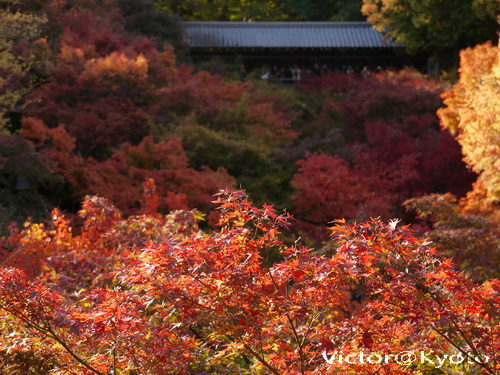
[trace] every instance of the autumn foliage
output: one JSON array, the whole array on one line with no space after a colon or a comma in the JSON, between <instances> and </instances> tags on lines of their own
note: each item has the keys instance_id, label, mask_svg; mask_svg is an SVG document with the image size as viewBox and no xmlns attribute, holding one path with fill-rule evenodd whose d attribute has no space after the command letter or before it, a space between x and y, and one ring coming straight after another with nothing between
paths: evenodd
<instances>
[{"instance_id":1,"label":"autumn foliage","mask_svg":"<svg viewBox=\"0 0 500 375\"><path fill-rule=\"evenodd\" d=\"M134 373L215 373L222 371L279 374L373 373L414 374L434 362L400 364L394 361L386 363L357 363L352 366L329 360L334 353L346 355L358 351L385 354L415 350L425 351L428 356L453 353L462 357L467 366L485 374L494 374L499 368L495 354L499 348L497 304L500 284L493 279L480 287L457 273L448 259L444 259L424 241L417 239L406 227L398 228L396 221L385 224L377 220L351 225L339 221L330 229L337 249L330 257L297 244L288 245L279 238L289 222L288 215L280 215L271 207L256 208L241 191L224 191L216 199L220 213L218 230L208 233L197 229L195 212L177 211L166 216L153 214L123 218L112 205L100 198L87 198L80 213L84 223L80 234L74 234L63 217L57 211L47 226L29 223L6 240L3 249L8 249L0 275L0 306L3 316L1 328L2 370L6 372L39 370L81 374ZM270 251L278 251L282 259L269 265L265 260ZM10 267L22 258L25 271Z\"/></svg>"},{"instance_id":2,"label":"autumn foliage","mask_svg":"<svg viewBox=\"0 0 500 375\"><path fill-rule=\"evenodd\" d=\"M187 205L208 211L211 194L226 186L240 186L248 191L257 203L271 203L288 208L300 218L321 226L336 217L334 213L303 211L310 204L320 207L324 202L307 202L306 193L298 182L307 171L319 168L309 156L323 154L343 163L342 173L348 173L364 192L341 203L336 199L337 212L349 219L401 216L401 203L406 199L423 194L449 191L463 196L473 178L463 167L459 146L446 131L439 132L435 113L441 102L442 85L413 71L383 72L366 77L339 73L308 79L300 87L279 89L261 83L229 80L182 63L182 51L174 34L178 31L167 14L155 11L152 2L104 1L77 0L70 2L52 1L31 5L47 23L43 36L28 52L37 58L33 73L38 85L24 99L28 105L12 127L12 144L19 137L36 152L29 157L44 168L43 181L26 174L22 168L4 168L5 182L0 187L7 195L24 194L29 198L18 204L2 200L0 210L17 213L12 217L42 216L45 207L60 206L75 212L84 194L98 194L109 199L127 214L137 212L142 182L154 177L161 196L185 194ZM327 195L341 197L344 187L335 182ZM38 201L31 213L23 207ZM377 203L369 201L373 195L376 191ZM156 21L165 18L164 28ZM8 157L7 149L0 157ZM169 206L162 201L161 208Z\"/></svg>"},{"instance_id":3,"label":"autumn foliage","mask_svg":"<svg viewBox=\"0 0 500 375\"><path fill-rule=\"evenodd\" d=\"M0 7L0 19L20 27L33 21L33 27L15 35L14 42L0 36L0 372L5 374L433 374L445 370L447 373L495 374L499 372L499 285L498 281L499 218L495 203L495 97L497 61L492 45L463 51L460 81L451 90L444 84L411 70L381 72L364 77L336 72L322 77L307 77L302 85L277 87L268 82L242 82L202 71L183 63L174 18L158 12L151 1L97 0L8 1ZM467 161L481 177L463 199L476 176L463 166L461 144ZM457 134L458 143L446 130L441 130L436 113L443 99L447 107L438 111L442 123ZM418 219L419 233L392 218ZM398 353L415 353L417 360L400 360ZM377 360L344 360L360 354ZM287 207L297 220L280 208Z\"/></svg>"},{"instance_id":4,"label":"autumn foliage","mask_svg":"<svg viewBox=\"0 0 500 375\"><path fill-rule=\"evenodd\" d=\"M379 176L374 175L368 176L358 168L352 167L342 158L325 154L317 154L313 155L307 155L307 159L299 161L299 169L291 183L297 193L292 197L296 213L301 219L303 227L316 238L323 241L328 239L327 231L321 231L320 227L336 218L358 218L363 220L379 216L389 217L392 209L390 202L394 200L389 185Z\"/></svg>"},{"instance_id":5,"label":"autumn foliage","mask_svg":"<svg viewBox=\"0 0 500 375\"><path fill-rule=\"evenodd\" d=\"M498 115L499 111L498 90L498 48L488 43L461 51L460 79L452 88L443 93L445 107L437 111L442 126L448 129L456 138L462 147L464 158L470 168L479 173L479 177L465 197L457 198L451 194L426 196L412 199L406 202L407 207L415 211L422 222L425 235L432 239L435 244L453 258L471 278L480 281L490 277L498 278L500 238L500 213L498 209L498 178L499 174L498 161L499 152L498 133Z\"/></svg>"},{"instance_id":6,"label":"autumn foliage","mask_svg":"<svg viewBox=\"0 0 500 375\"><path fill-rule=\"evenodd\" d=\"M500 74L499 47L487 43L461 51L460 78L458 82L452 89L445 92L443 96L446 107L438 112L442 125L455 135L462 148L466 163L475 171L481 174L481 178L487 189L490 200L498 200L500 196L500 146L498 140L500 133L500 100L498 95Z\"/></svg>"},{"instance_id":7,"label":"autumn foliage","mask_svg":"<svg viewBox=\"0 0 500 375\"><path fill-rule=\"evenodd\" d=\"M33 90L22 98L29 104L10 129L18 134L12 134L9 142L15 143L19 137L37 152L30 157L45 167L65 192L63 207L74 210L85 194L99 194L112 200L119 207L129 213L137 209L141 185L147 178L154 178L162 196L185 194L187 205L208 210L210 198L218 189L238 183L250 186L250 190L276 166L271 156L297 135L290 125L291 117L278 107L273 97L262 95L248 82L229 82L221 77L204 72L194 72L193 68L178 62L172 45L167 45L169 35L175 40L173 34L163 33L161 39L154 38L150 30L141 29L130 13L141 11L141 17L154 18L154 5L146 2L132 4L122 1L82 1L68 2L52 1L34 6L47 22L46 36L28 51L40 58L33 75L38 81ZM35 205L32 215L41 211L40 206L57 206L62 202L46 193L44 184L28 175L20 168L16 170L4 169L8 182L0 188L11 194L11 184L21 186L22 194L32 192L31 200L43 199L43 203ZM202 131L242 150L243 155L236 163L221 161L219 156L226 151L220 145L207 142L199 147L193 146L192 140L203 142L205 138L199 136ZM247 150L267 164L264 169L256 173L252 169L255 159L249 158ZM277 191L283 179L277 178L266 184L270 191ZM2 10L2 16L14 22L15 18ZM25 210L17 202L11 210ZM0 160L11 154L4 148ZM10 211L9 201L1 202ZM209 154L219 157L215 162ZM23 17L17 23L22 25Z\"/></svg>"},{"instance_id":8,"label":"autumn foliage","mask_svg":"<svg viewBox=\"0 0 500 375\"><path fill-rule=\"evenodd\" d=\"M440 105L440 94L443 89L442 83L431 80L414 71L404 70L400 72L384 72L365 77L335 72L326 76L312 77L302 85L303 89L321 105L317 106L306 126L314 128L314 134L304 133L292 149L299 158L297 162L299 168L290 182L294 189L292 199L297 217L306 222L303 226L305 233L313 234L319 240L324 240L326 232L325 223L338 218L365 220L374 217L390 218L404 216L401 205L406 199L426 194L451 192L463 196L471 186L475 176L467 171L461 160L462 156L459 145L448 132L440 129L439 120L435 113Z\"/></svg>"}]
</instances>

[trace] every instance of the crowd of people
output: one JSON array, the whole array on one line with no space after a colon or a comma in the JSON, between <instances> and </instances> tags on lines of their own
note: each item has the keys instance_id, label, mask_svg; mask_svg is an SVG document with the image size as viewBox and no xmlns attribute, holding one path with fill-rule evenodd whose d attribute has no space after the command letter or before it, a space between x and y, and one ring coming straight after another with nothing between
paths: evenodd
<instances>
[{"instance_id":1,"label":"crowd of people","mask_svg":"<svg viewBox=\"0 0 500 375\"><path fill-rule=\"evenodd\" d=\"M379 66L372 70L367 65L359 66L343 65L334 69L332 69L326 64L315 63L312 67L303 67L302 69L297 65L282 67L274 66L270 69L265 67L261 76L261 79L266 80L280 81L285 84L293 84L294 82L302 80L304 76L310 75L321 76L327 75L334 71L349 74L357 74L366 77L370 75L372 71L379 71L383 68Z\"/></svg>"}]
</instances>

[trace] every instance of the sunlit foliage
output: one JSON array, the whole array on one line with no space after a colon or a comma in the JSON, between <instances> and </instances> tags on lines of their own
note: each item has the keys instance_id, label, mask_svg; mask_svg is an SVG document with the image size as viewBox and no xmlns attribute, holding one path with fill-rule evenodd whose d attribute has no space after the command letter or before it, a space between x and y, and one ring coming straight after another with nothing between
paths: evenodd
<instances>
[{"instance_id":1,"label":"sunlit foliage","mask_svg":"<svg viewBox=\"0 0 500 375\"><path fill-rule=\"evenodd\" d=\"M499 348L498 300L499 284L495 279L478 286L455 271L450 260L440 257L427 242L417 239L406 227L398 228L396 220L386 224L377 220L350 226L339 220L331 229L337 250L330 256L322 255L299 244L287 245L280 238L280 233L289 223L289 215L280 215L270 206L254 207L242 191L224 191L217 198L220 212L218 230L209 233L198 231L195 212L178 211L166 216L152 213L125 219L106 199L87 197L80 212L83 224L79 234L74 233L59 212L54 211L52 221L46 225L29 223L4 240L4 265L20 265L27 272L11 267L0 268L0 352L0 368L8 373L42 371L79 374L139 373L144 374L200 374L217 372L276 374L372 374L376 371L393 374L417 374L426 368L437 367L436 355L455 355L463 360L456 369L494 375L499 368L495 355ZM350 366L330 358L360 352L386 354L422 350L430 360L410 364L396 361L361 361ZM278 251L283 259L270 265L263 262L270 251ZM149 195L148 210L155 206L154 193Z\"/></svg>"},{"instance_id":2,"label":"sunlit foliage","mask_svg":"<svg viewBox=\"0 0 500 375\"><path fill-rule=\"evenodd\" d=\"M480 173L483 182L487 188L490 198L494 200L500 201L500 65L499 48L489 43L461 51L460 78L457 84L443 95L444 102L447 107L439 110L438 114L444 127L450 130L456 137L462 148L467 163L475 172Z\"/></svg>"}]
</instances>

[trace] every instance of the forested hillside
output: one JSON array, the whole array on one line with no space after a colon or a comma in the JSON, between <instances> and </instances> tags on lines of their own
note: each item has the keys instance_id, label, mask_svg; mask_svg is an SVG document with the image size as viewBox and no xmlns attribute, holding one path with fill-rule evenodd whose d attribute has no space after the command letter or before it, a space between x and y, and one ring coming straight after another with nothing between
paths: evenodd
<instances>
[{"instance_id":1,"label":"forested hillside","mask_svg":"<svg viewBox=\"0 0 500 375\"><path fill-rule=\"evenodd\" d=\"M499 51L491 31L491 3L465 0L455 16L466 21L447 45L439 38L454 25L433 29L399 18L395 2L415 10L415 2L394 1L324 2L317 7L308 1L270 2L109 0L4 0L0 7L0 372L7 374L494 374L500 372L499 352L500 150ZM184 62L189 49L181 42L182 19L227 20L360 20L362 11L376 27L388 29L412 50L438 57L447 51L461 49L456 82L410 70L381 70L367 74L331 72L321 75L307 74L292 86L266 80L214 74ZM417 10L434 20L450 10L431 0ZM482 28L471 30L482 19ZM402 27L411 23L417 30Z\"/></svg>"}]
</instances>

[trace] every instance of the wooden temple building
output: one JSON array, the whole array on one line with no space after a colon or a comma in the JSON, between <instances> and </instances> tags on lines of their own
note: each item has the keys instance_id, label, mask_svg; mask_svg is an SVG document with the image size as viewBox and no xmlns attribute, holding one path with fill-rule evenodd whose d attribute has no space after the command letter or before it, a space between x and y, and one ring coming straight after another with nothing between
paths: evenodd
<instances>
[{"instance_id":1,"label":"wooden temple building","mask_svg":"<svg viewBox=\"0 0 500 375\"><path fill-rule=\"evenodd\" d=\"M184 42L188 47L191 60L197 62L216 57L228 62L235 61L236 58L249 70L266 66L298 66L304 69L318 65L327 66L332 70L341 70L350 67L360 70L363 66L372 70L380 67L385 68L411 66L419 68L417 59L408 56L402 47L396 45L376 30L367 22L200 22L183 22L183 34Z\"/></svg>"}]
</instances>

